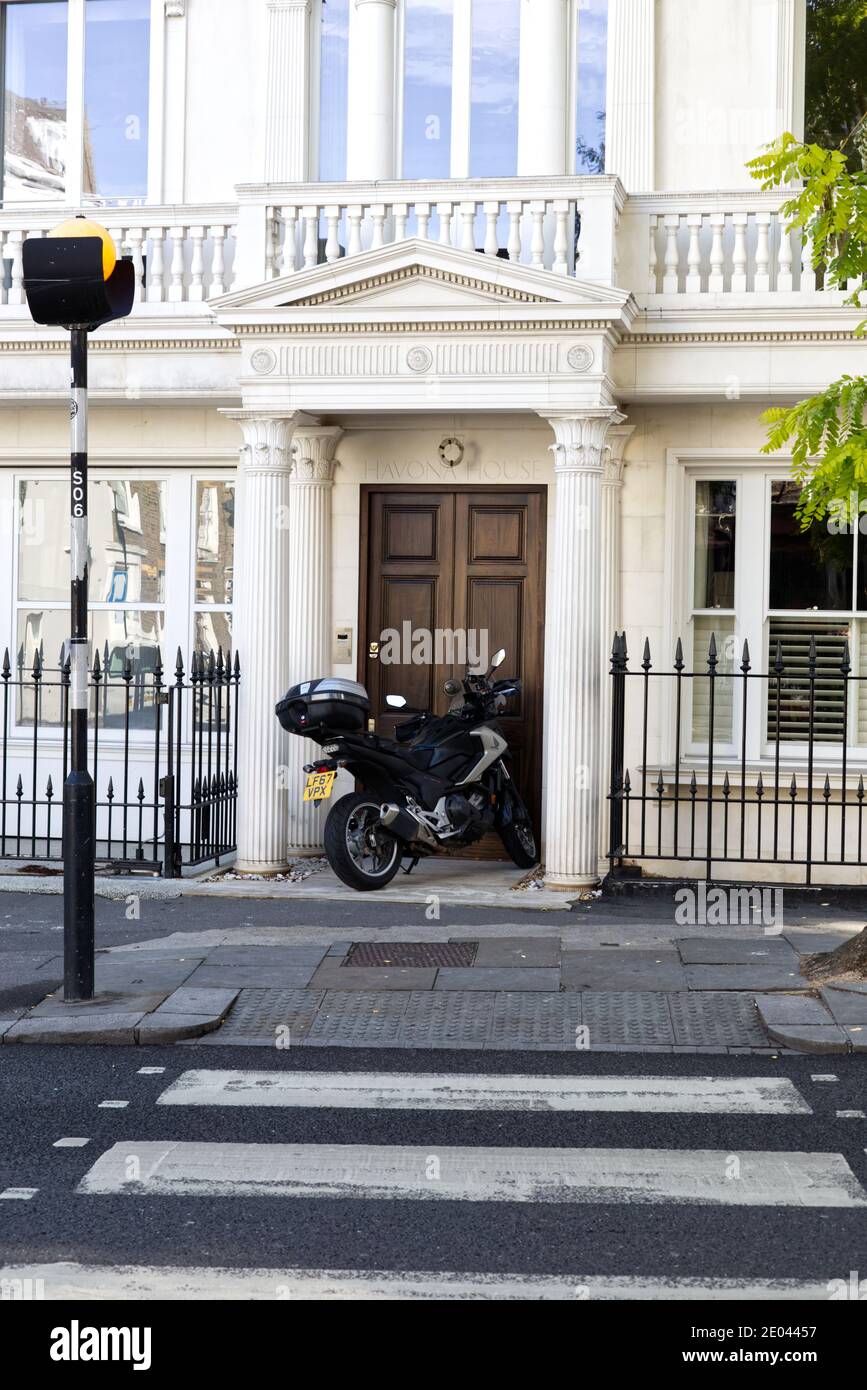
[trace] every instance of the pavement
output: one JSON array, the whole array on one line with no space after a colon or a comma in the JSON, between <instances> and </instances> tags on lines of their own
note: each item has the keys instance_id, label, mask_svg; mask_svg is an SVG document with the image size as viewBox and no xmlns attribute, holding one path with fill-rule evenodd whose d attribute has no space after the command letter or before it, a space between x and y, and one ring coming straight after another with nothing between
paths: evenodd
<instances>
[{"instance_id":1,"label":"pavement","mask_svg":"<svg viewBox=\"0 0 867 1390\"><path fill-rule=\"evenodd\" d=\"M857 986L816 989L800 972L800 955L835 946L862 928L858 913L797 904L771 927L737 922L725 927L680 925L671 900L584 900L514 915L454 898L441 876L413 905L355 894L350 901L310 896L301 900L271 882L267 896L251 894L246 883L224 880L217 896L183 887L173 898L150 895L141 880L112 881L102 913L115 912L112 931L99 931L95 1000L71 1005L62 1000L58 898L16 893L1 896L0 938L11 948L0 954L0 1042L146 1044L195 1041L197 1046L388 1048L508 1051L776 1052L781 1049L838 1053L867 1051L867 989Z\"/></svg>"}]
</instances>

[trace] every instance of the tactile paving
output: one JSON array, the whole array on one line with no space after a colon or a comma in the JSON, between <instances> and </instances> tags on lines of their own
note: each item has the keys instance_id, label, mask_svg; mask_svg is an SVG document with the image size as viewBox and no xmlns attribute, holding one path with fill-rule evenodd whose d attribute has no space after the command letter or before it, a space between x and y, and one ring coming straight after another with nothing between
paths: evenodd
<instances>
[{"instance_id":1,"label":"tactile paving","mask_svg":"<svg viewBox=\"0 0 867 1390\"><path fill-rule=\"evenodd\" d=\"M577 1031L582 1022L581 994L577 992L556 993L500 993L496 999L490 1048L515 1048L564 1050L576 1047L579 1043Z\"/></svg>"},{"instance_id":2,"label":"tactile paving","mask_svg":"<svg viewBox=\"0 0 867 1390\"><path fill-rule=\"evenodd\" d=\"M674 1044L674 1035L665 992L596 991L583 991L582 996L582 1022L588 1029L587 1041L590 1048L602 1045L615 1045Z\"/></svg>"},{"instance_id":3,"label":"tactile paving","mask_svg":"<svg viewBox=\"0 0 867 1390\"><path fill-rule=\"evenodd\" d=\"M244 988L218 1031L196 1041L200 1045L208 1041L241 1044L255 1043L275 1045L280 1038L288 1040L288 1046L306 1037L325 992L299 989ZM288 1029L288 1033L280 1033L279 1029Z\"/></svg>"},{"instance_id":4,"label":"tactile paving","mask_svg":"<svg viewBox=\"0 0 867 1390\"><path fill-rule=\"evenodd\" d=\"M359 992L327 991L305 1040L306 1045L338 1046L396 1045L403 1016L406 1010L409 994L395 991Z\"/></svg>"},{"instance_id":5,"label":"tactile paving","mask_svg":"<svg viewBox=\"0 0 867 1390\"><path fill-rule=\"evenodd\" d=\"M485 1046L490 1035L496 995L483 991L463 992L413 992L409 997L409 1001L399 1034L399 1045L416 1048L481 1048Z\"/></svg>"},{"instance_id":6,"label":"tactile paving","mask_svg":"<svg viewBox=\"0 0 867 1390\"><path fill-rule=\"evenodd\" d=\"M679 992L668 995L676 1044L702 1046L767 1046L769 1041L758 1018L752 994L727 991L723 992Z\"/></svg>"}]
</instances>

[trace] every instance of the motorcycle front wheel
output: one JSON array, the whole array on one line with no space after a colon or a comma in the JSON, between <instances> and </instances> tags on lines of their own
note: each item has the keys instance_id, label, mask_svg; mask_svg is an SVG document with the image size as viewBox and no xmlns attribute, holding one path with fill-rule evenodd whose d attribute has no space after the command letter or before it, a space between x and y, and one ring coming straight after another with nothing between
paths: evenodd
<instances>
[{"instance_id":1,"label":"motorcycle front wheel","mask_svg":"<svg viewBox=\"0 0 867 1390\"><path fill-rule=\"evenodd\" d=\"M531 821L522 801L513 795L508 809L510 813L507 821L498 827L500 838L512 861L520 868L529 869L538 863L537 847Z\"/></svg>"},{"instance_id":2,"label":"motorcycle front wheel","mask_svg":"<svg viewBox=\"0 0 867 1390\"><path fill-rule=\"evenodd\" d=\"M330 865L339 878L349 886L359 891L373 891L386 886L397 873L401 859L401 849L398 842L379 821L381 804L367 793L351 793L338 800L329 813L324 832L325 851Z\"/></svg>"}]
</instances>

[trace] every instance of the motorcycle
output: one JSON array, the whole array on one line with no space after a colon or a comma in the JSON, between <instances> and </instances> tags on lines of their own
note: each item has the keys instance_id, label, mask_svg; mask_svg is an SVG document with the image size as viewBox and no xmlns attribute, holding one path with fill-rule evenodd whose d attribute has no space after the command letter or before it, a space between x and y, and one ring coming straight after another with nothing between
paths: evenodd
<instances>
[{"instance_id":1,"label":"motorcycle","mask_svg":"<svg viewBox=\"0 0 867 1390\"><path fill-rule=\"evenodd\" d=\"M387 695L386 704L410 716L396 727L394 739L381 737L367 728L371 704L363 684L340 678L313 679L293 686L275 708L282 728L318 743L324 755L305 766L304 800L319 802L330 799L338 771L346 768L362 789L343 796L330 808L324 831L325 852L332 869L344 883L362 892L386 887L407 858L410 872L423 857L476 842L490 831L496 831L513 862L524 869L537 863L536 843L530 816L510 772L507 742L496 721L508 698L521 692L519 679L491 680L507 654L497 651L486 674L467 672L462 680L446 680L444 690L452 702L445 716L407 706L404 696Z\"/></svg>"}]
</instances>

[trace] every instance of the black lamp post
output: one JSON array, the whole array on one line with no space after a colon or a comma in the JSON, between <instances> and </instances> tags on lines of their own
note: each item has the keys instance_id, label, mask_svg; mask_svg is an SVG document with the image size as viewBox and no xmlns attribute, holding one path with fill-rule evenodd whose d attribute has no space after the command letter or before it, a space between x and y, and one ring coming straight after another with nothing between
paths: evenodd
<instances>
[{"instance_id":1,"label":"black lamp post","mask_svg":"<svg viewBox=\"0 0 867 1390\"><path fill-rule=\"evenodd\" d=\"M87 333L130 312L134 295L134 268L131 259L117 260L109 232L97 224L80 217L62 224L45 238L28 238L23 245L24 289L35 322L67 328L71 335L71 386L70 527L71 615L69 703L70 715L70 769L63 792L64 916L64 998L68 1001L92 999L94 991L94 878L96 823L95 787L87 766L88 671L88 491L87 464Z\"/></svg>"}]
</instances>

